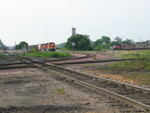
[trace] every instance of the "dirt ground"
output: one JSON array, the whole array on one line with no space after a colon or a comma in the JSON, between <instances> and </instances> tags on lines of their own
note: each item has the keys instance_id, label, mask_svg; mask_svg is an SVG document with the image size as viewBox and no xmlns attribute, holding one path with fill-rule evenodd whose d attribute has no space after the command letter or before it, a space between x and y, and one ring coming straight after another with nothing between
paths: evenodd
<instances>
[{"instance_id":1,"label":"dirt ground","mask_svg":"<svg viewBox=\"0 0 150 113\"><path fill-rule=\"evenodd\" d=\"M4 70L0 70L0 111L4 111L1 113L7 113L7 110L8 111L12 113L16 111L15 109L17 109L17 113L29 113L29 109L31 113L35 112L36 113L40 113L44 112L45 108L47 113L48 112L65 113L113 113L115 109L108 108L107 105L101 102L97 103L97 99L92 97L89 95L71 86L68 86L68 84L56 80L52 77L52 73L42 71L38 69L32 68L27 68L23 69Z\"/></svg>"}]
</instances>

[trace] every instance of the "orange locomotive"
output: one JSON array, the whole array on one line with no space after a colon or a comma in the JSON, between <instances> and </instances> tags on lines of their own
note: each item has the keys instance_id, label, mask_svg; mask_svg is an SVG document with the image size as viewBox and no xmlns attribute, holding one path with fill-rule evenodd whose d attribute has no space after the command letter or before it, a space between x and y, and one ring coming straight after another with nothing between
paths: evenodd
<instances>
[{"instance_id":1,"label":"orange locomotive","mask_svg":"<svg viewBox=\"0 0 150 113\"><path fill-rule=\"evenodd\" d=\"M56 49L56 47L54 42L51 42L47 44L47 49L50 51L55 51Z\"/></svg>"},{"instance_id":2,"label":"orange locomotive","mask_svg":"<svg viewBox=\"0 0 150 113\"><path fill-rule=\"evenodd\" d=\"M56 46L54 42L48 42L50 43L39 44L35 45L31 45L29 46L29 50L33 49L33 48L37 50L38 51L56 51Z\"/></svg>"},{"instance_id":3,"label":"orange locomotive","mask_svg":"<svg viewBox=\"0 0 150 113\"><path fill-rule=\"evenodd\" d=\"M54 42L49 42L51 43L41 44L40 46L40 50L45 51L55 51L56 50L56 46Z\"/></svg>"}]
</instances>

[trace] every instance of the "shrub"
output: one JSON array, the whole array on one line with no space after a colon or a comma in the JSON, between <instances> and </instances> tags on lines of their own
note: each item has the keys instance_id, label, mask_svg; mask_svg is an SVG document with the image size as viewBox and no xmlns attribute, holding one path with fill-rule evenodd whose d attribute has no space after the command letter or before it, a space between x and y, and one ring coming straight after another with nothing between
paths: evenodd
<instances>
[{"instance_id":1,"label":"shrub","mask_svg":"<svg viewBox=\"0 0 150 113\"><path fill-rule=\"evenodd\" d=\"M34 48L32 48L30 52L31 53L36 53L38 51Z\"/></svg>"}]
</instances>

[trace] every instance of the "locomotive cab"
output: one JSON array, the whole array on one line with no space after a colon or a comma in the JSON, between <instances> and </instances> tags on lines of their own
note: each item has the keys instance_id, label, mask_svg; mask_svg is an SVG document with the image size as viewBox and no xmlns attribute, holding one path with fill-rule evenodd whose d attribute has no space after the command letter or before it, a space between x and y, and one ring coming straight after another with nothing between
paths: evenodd
<instances>
[{"instance_id":1,"label":"locomotive cab","mask_svg":"<svg viewBox=\"0 0 150 113\"><path fill-rule=\"evenodd\" d=\"M55 51L56 49L55 43L53 42L51 42L47 44L47 51Z\"/></svg>"}]
</instances>

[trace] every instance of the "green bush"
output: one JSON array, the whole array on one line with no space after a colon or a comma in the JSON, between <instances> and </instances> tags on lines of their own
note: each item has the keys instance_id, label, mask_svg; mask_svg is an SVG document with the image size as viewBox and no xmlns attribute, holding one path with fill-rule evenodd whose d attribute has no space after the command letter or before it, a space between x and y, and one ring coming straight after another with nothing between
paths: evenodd
<instances>
[{"instance_id":1,"label":"green bush","mask_svg":"<svg viewBox=\"0 0 150 113\"><path fill-rule=\"evenodd\" d=\"M38 51L34 48L32 48L30 52L31 53L36 53Z\"/></svg>"},{"instance_id":2,"label":"green bush","mask_svg":"<svg viewBox=\"0 0 150 113\"><path fill-rule=\"evenodd\" d=\"M148 71L150 71L150 65L148 65L145 70Z\"/></svg>"}]
</instances>

